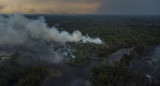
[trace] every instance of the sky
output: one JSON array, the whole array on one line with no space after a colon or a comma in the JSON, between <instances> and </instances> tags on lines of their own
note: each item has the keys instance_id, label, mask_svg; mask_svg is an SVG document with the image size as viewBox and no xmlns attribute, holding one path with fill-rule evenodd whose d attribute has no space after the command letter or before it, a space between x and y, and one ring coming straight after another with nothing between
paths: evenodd
<instances>
[{"instance_id":1,"label":"sky","mask_svg":"<svg viewBox=\"0 0 160 86\"><path fill-rule=\"evenodd\" d=\"M160 14L160 0L0 0L0 13L9 13L20 12L26 14Z\"/></svg>"}]
</instances>

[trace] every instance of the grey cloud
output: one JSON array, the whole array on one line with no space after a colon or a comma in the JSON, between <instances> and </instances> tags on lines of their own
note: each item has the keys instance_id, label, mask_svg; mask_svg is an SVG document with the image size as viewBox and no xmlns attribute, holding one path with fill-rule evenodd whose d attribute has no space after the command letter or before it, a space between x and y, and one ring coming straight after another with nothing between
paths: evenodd
<instances>
[{"instance_id":1,"label":"grey cloud","mask_svg":"<svg viewBox=\"0 0 160 86\"><path fill-rule=\"evenodd\" d=\"M97 11L97 13L104 14L160 14L160 9L159 11L160 5L160 0L104 0L102 3L102 4Z\"/></svg>"},{"instance_id":2,"label":"grey cloud","mask_svg":"<svg viewBox=\"0 0 160 86\"><path fill-rule=\"evenodd\" d=\"M49 1L52 2L56 1L67 2L84 2L89 3L100 2L104 0L34 0L36 1L40 1L45 2Z\"/></svg>"},{"instance_id":3,"label":"grey cloud","mask_svg":"<svg viewBox=\"0 0 160 86\"><path fill-rule=\"evenodd\" d=\"M6 7L1 5L0 6L0 10L4 9Z\"/></svg>"}]
</instances>

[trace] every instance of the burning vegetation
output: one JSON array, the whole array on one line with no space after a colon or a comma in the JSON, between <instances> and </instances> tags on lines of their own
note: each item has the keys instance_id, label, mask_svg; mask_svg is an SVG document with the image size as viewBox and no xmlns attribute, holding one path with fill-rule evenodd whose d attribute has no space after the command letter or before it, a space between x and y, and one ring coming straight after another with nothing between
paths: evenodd
<instances>
[{"instance_id":1,"label":"burning vegetation","mask_svg":"<svg viewBox=\"0 0 160 86\"><path fill-rule=\"evenodd\" d=\"M150 17L152 18L144 17L120 17L116 16L112 17L102 16L89 16L85 15L77 16L57 16L45 15L45 18L41 17L35 18L35 16L27 15L27 17L20 14L14 14L10 15L1 15L0 18L0 86L23 86L21 85L30 86L48 86L42 82L45 81L50 83L62 82L61 79L64 80L64 83L57 83L61 85L72 86L85 86L86 81L88 85L99 86L148 86L158 86L159 76L159 56L154 59L155 55L151 56L152 55L151 51L154 51L154 46L160 44L160 40L159 36L160 30L160 18ZM117 60L112 62L112 64L107 63L106 58L110 58L110 54L111 54L123 48L132 48L131 52ZM104 63L95 67L92 67L100 63ZM116 53L114 56L119 58ZM89 34L85 36L83 34ZM96 63L93 61L99 61ZM90 77L90 83L89 80L89 75ZM53 86L52 84L48 85ZM73 68L75 71L73 72ZM64 75L66 79L64 79ZM50 76L55 75L52 77ZM94 69L90 70L92 68Z\"/></svg>"}]
</instances>

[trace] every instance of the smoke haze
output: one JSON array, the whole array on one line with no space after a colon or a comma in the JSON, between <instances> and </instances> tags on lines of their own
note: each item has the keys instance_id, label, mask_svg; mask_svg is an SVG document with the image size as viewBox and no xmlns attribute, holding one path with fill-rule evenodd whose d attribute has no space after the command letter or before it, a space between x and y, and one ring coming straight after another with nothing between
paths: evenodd
<instances>
[{"instance_id":1,"label":"smoke haze","mask_svg":"<svg viewBox=\"0 0 160 86\"><path fill-rule=\"evenodd\" d=\"M75 31L72 33L71 34L65 31L58 31L55 27L51 27L51 28L45 23L45 19L42 17L37 18L39 19L28 19L22 15L16 13L16 14L5 16L0 16L0 45L7 45L5 44L12 45L18 45L25 44L34 40L43 40L49 42L59 42L63 43L68 42L76 42L81 41L85 43L88 42L92 42L97 44L101 44L103 42L98 38L91 38L88 36L83 36L81 32L79 31Z\"/></svg>"},{"instance_id":2,"label":"smoke haze","mask_svg":"<svg viewBox=\"0 0 160 86\"><path fill-rule=\"evenodd\" d=\"M5 52L0 54L0 56L6 56L4 53L7 53L10 57L10 52L14 54L14 52L19 52L21 56L18 58L20 58L19 62L21 63L19 64L25 65L29 63L34 63L27 57L31 57L30 56L37 61L42 60L40 61L45 61L53 63L58 63L62 61L66 56L69 58L74 58L76 57L72 54L72 50L67 46L70 46L65 43L68 42L73 42L78 43L76 42L84 43L89 42L99 44L103 43L102 42L98 37L96 38L92 38L87 35L85 36L83 36L81 32L77 30L72 33L69 33L65 31L60 31L53 26L54 27L49 27L45 22L45 21L44 17L40 17L36 19L29 19L18 13L14 13L16 14L6 15L0 15L0 50L4 51Z\"/></svg>"}]
</instances>

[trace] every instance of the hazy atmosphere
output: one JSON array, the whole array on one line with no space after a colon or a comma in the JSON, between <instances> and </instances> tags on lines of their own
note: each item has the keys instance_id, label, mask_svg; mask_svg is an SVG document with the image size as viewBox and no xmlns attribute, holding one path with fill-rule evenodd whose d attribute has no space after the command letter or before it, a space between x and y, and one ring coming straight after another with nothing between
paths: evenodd
<instances>
[{"instance_id":1,"label":"hazy atmosphere","mask_svg":"<svg viewBox=\"0 0 160 86\"><path fill-rule=\"evenodd\" d=\"M0 86L160 86L160 0L0 0Z\"/></svg>"},{"instance_id":2,"label":"hazy atmosphere","mask_svg":"<svg viewBox=\"0 0 160 86\"><path fill-rule=\"evenodd\" d=\"M158 0L0 0L0 9L1 13L8 13L19 12L27 14L156 14L154 15L160 14L160 12L158 9L160 6L160 1Z\"/></svg>"}]
</instances>

